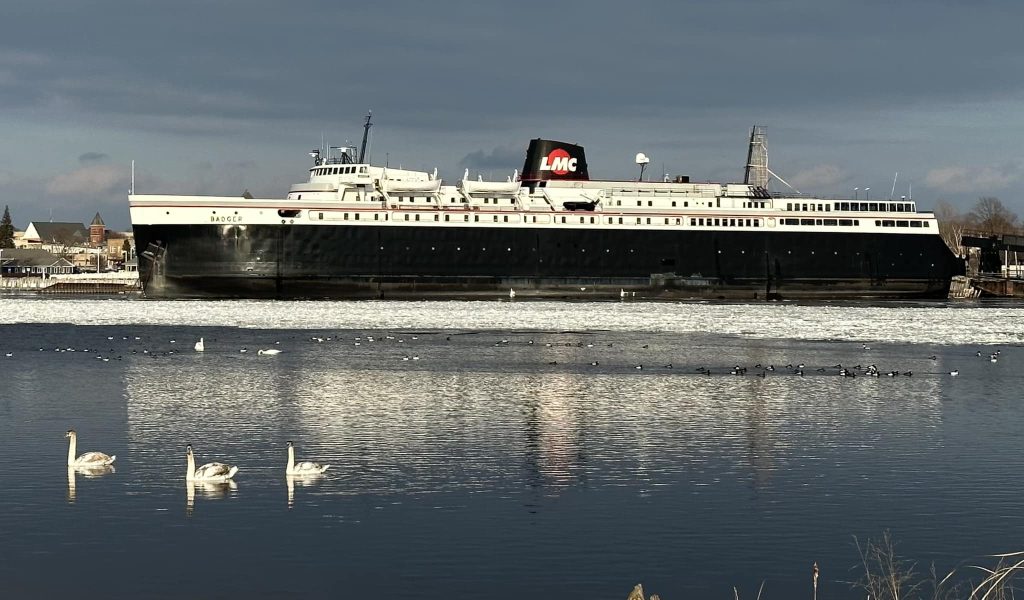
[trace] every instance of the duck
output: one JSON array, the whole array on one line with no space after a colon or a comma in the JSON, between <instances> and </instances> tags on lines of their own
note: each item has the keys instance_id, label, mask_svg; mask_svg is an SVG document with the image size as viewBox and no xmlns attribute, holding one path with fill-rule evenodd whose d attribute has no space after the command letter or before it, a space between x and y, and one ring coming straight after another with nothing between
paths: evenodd
<instances>
[{"instance_id":1,"label":"duck","mask_svg":"<svg viewBox=\"0 0 1024 600\"><path fill-rule=\"evenodd\" d=\"M68 430L65 437L69 439L69 445L67 466L72 467L100 467L112 465L116 459L116 455L110 455L100 452L86 452L76 458L77 436L75 430Z\"/></svg>"},{"instance_id":2,"label":"duck","mask_svg":"<svg viewBox=\"0 0 1024 600\"><path fill-rule=\"evenodd\" d=\"M186 447L187 466L186 477L186 481L225 482L231 480L238 470L238 466L228 465L223 463L213 462L205 464L197 469L195 466L195 461L192 447L190 443Z\"/></svg>"},{"instance_id":3,"label":"duck","mask_svg":"<svg viewBox=\"0 0 1024 600\"><path fill-rule=\"evenodd\" d=\"M304 461L297 463L295 461L295 452L294 445L292 441L287 442L288 457L286 469L286 475L296 476L309 475L318 475L323 473L331 466L328 464L322 465L316 462Z\"/></svg>"},{"instance_id":4,"label":"duck","mask_svg":"<svg viewBox=\"0 0 1024 600\"><path fill-rule=\"evenodd\" d=\"M205 349L203 336L202 338L201 336L200 340L195 343L194 347L195 351L200 352L204 352Z\"/></svg>"},{"instance_id":5,"label":"duck","mask_svg":"<svg viewBox=\"0 0 1024 600\"><path fill-rule=\"evenodd\" d=\"M276 355L281 353L282 351L278 349L269 349L265 350L261 349L259 350L258 351L258 355L272 355L270 356Z\"/></svg>"}]
</instances>

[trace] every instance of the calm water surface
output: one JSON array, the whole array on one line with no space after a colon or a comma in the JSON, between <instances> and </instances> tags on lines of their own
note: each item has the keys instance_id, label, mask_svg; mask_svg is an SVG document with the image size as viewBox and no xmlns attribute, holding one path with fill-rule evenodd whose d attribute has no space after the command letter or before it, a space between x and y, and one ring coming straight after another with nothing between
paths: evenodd
<instances>
[{"instance_id":1,"label":"calm water surface","mask_svg":"<svg viewBox=\"0 0 1024 600\"><path fill-rule=\"evenodd\" d=\"M766 598L810 598L810 565L817 560L822 570L820 598L861 598L848 588L858 559L853 541L892 530L905 556L946 569L986 554L1024 549L1023 352L1017 344L934 343L913 337L876 342L807 334L808 329L834 327L834 311L804 312L788 338L692 331L639 331L628 322L605 330L582 303L573 329L381 327L375 315L369 328L256 328L153 324L164 317L116 319L124 303L105 304L112 324L69 324L73 304L47 301L52 321L0 325L0 450L7 459L0 473L0 527L6 547L0 565L5 597L166 598L194 597L623 598L637 581L666 600L700 597L754 597L763 579ZM240 466L234 485L185 485L184 444L193 443L199 463L216 460ZM79 452L98 450L117 455L116 472L98 476L66 471L66 428L79 432ZM333 465L321 479L289 481L284 475L285 441L294 440L300 457ZM999 322L989 330L1019 340L1024 311L1002 307L988 312ZM924 309L939 330L987 315L936 307ZM912 376L842 378L835 364L914 372ZM694 319L693 307L647 305L661 320ZM430 304L439 324L474 305ZM177 303L183 324L213 303ZM920 308L897 307L919 332ZM279 356L257 356L259 348L280 348ZM762 379L755 364L777 366ZM805 363L802 378L784 366ZM746 375L730 375L735 364L749 367ZM1 302L9 316L25 307ZM207 352L191 350L201 335ZM331 310L368 310L357 303ZM234 316L244 322L252 306Z\"/></svg>"}]
</instances>

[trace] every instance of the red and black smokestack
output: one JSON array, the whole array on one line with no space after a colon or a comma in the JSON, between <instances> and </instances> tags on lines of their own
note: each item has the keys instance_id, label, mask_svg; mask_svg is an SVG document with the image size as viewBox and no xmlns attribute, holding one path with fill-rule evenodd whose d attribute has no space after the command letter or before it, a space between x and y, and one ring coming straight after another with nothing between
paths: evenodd
<instances>
[{"instance_id":1,"label":"red and black smokestack","mask_svg":"<svg viewBox=\"0 0 1024 600\"><path fill-rule=\"evenodd\" d=\"M527 151L526 158L521 177L522 182L533 182L545 180L589 180L589 176L583 146L556 141L537 138L531 140Z\"/></svg>"}]
</instances>

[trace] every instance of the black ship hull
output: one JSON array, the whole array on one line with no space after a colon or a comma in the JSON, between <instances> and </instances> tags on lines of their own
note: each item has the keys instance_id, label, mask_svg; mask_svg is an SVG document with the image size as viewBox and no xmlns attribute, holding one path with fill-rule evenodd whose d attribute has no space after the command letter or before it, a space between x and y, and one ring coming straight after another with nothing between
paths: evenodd
<instances>
[{"instance_id":1,"label":"black ship hull","mask_svg":"<svg viewBox=\"0 0 1024 600\"><path fill-rule=\"evenodd\" d=\"M150 298L228 298L335 299L390 298L398 299L507 297L513 289L517 297L592 298L632 297L650 299L697 298L764 299L787 298L945 298L952 278L964 269L937 235L877 233L691 230L681 231L597 229L311 225L134 225L144 295Z\"/></svg>"}]
</instances>

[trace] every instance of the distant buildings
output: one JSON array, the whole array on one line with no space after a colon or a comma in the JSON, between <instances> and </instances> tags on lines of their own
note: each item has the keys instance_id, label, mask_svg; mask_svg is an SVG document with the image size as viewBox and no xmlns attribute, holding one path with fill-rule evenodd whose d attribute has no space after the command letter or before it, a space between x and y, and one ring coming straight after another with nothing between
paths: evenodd
<instances>
[{"instance_id":1,"label":"distant buildings","mask_svg":"<svg viewBox=\"0 0 1024 600\"><path fill-rule=\"evenodd\" d=\"M45 277L56 274L66 274L75 272L75 266L66 259L55 255L48 251L40 249L17 248L0 250L0 274L5 277L17 277L26 276Z\"/></svg>"},{"instance_id":2,"label":"distant buildings","mask_svg":"<svg viewBox=\"0 0 1024 600\"><path fill-rule=\"evenodd\" d=\"M96 272L118 270L124 270L129 262L135 258L134 238L132 232L118 232L107 229L101 215L97 213L88 227L80 223L32 221L23 233L17 232L14 237L15 247L21 249L44 250L68 262L79 271Z\"/></svg>"}]
</instances>

